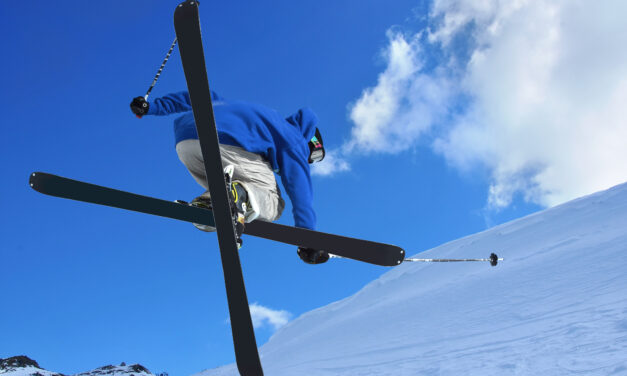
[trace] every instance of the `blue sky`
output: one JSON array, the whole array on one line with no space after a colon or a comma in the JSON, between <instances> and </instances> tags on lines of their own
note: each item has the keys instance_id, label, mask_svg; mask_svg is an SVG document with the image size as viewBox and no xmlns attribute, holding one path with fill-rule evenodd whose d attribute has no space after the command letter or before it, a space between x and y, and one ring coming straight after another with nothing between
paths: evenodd
<instances>
[{"instance_id":1,"label":"blue sky","mask_svg":"<svg viewBox=\"0 0 627 376\"><path fill-rule=\"evenodd\" d=\"M625 129L622 106L627 88L621 49L621 24L607 8L585 12L573 5L547 12L542 6L524 6L520 9L454 7L450 1L422 2L337 1L326 5L279 0L270 8L254 2L228 3L203 2L200 11L210 85L223 96L262 103L287 115L306 105L316 110L326 145L337 158L313 179L319 230L399 245L413 254L554 204L627 180L620 140ZM21 354L31 356L47 369L71 375L107 364L140 363L155 372L186 375L234 361L218 246L214 235L199 232L190 224L45 196L32 191L26 182L31 171L42 171L164 199L191 199L202 191L175 156L171 117L135 119L127 105L133 97L144 94L174 37L172 14L177 2L37 2L0 4L0 32L8 37L1 65L2 136L0 140L1 166L0 285L3 295L0 313L0 358ZM246 237L241 257L250 302L290 318L350 295L389 269L336 259L321 267L301 263L294 247ZM152 93L152 98L186 88L177 50ZM256 329L258 345L264 344L275 329L268 321ZM279 223L293 224L289 208ZM593 42L600 37L608 41L608 48ZM576 125L566 133L564 119ZM547 36L542 43L532 40L534 35ZM511 40L523 45L510 50Z\"/></svg>"}]
</instances>

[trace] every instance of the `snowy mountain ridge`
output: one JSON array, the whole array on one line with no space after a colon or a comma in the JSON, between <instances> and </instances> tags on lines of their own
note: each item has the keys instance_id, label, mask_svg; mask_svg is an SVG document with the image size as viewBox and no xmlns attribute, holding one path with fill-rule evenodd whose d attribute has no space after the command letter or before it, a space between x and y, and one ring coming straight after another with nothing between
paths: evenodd
<instances>
[{"instance_id":1,"label":"snowy mountain ridge","mask_svg":"<svg viewBox=\"0 0 627 376\"><path fill-rule=\"evenodd\" d=\"M17 356L5 359L0 359L0 375L7 376L65 376L62 374L49 371L41 368L37 362L25 356ZM111 365L100 367L91 371L77 374L72 376L154 376L148 369L138 364L128 366L123 363L118 366Z\"/></svg>"},{"instance_id":2,"label":"snowy mountain ridge","mask_svg":"<svg viewBox=\"0 0 627 376\"><path fill-rule=\"evenodd\" d=\"M420 257L449 258L484 257L493 251L506 259L493 269L488 263L465 263L443 264L409 263L394 268L352 296L304 314L278 331L260 350L265 373L271 375L491 375L541 374L546 375L627 375L627 197L627 183L581 198L443 245L423 253ZM238 375L235 366L230 365L196 374L200 376Z\"/></svg>"}]
</instances>

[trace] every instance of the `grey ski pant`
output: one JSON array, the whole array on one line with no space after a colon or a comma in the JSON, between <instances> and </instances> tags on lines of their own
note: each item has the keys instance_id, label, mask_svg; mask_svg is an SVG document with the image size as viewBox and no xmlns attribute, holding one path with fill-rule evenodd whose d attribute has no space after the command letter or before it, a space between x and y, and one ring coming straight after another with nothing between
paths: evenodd
<instances>
[{"instance_id":1,"label":"grey ski pant","mask_svg":"<svg viewBox=\"0 0 627 376\"><path fill-rule=\"evenodd\" d=\"M285 204L276 181L274 173L270 165L261 155L249 152L239 147L221 144L220 147L223 167L230 165L234 166L233 180L241 183L248 193L253 195L258 205L259 219L266 221L274 221L281 217ZM204 195L208 195L205 169L200 144L197 139L188 139L177 143L176 150L179 158L194 179L206 190Z\"/></svg>"}]
</instances>

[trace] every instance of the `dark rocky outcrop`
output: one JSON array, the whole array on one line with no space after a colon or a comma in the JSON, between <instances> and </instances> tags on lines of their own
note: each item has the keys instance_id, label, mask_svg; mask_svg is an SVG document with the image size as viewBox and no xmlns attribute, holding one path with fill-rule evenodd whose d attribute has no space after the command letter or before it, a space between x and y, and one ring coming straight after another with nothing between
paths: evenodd
<instances>
[{"instance_id":1,"label":"dark rocky outcrop","mask_svg":"<svg viewBox=\"0 0 627 376\"><path fill-rule=\"evenodd\" d=\"M21 356L16 356L4 359L0 359L0 370L5 370L11 368L20 368L32 366L40 368L37 362L23 355L19 355Z\"/></svg>"}]
</instances>

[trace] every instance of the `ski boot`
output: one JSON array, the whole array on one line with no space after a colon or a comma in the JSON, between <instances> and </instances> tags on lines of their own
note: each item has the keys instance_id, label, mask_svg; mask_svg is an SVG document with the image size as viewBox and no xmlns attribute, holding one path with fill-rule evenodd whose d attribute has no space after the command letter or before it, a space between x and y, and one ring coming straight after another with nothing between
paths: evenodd
<instances>
[{"instance_id":1,"label":"ski boot","mask_svg":"<svg viewBox=\"0 0 627 376\"><path fill-rule=\"evenodd\" d=\"M213 210L209 190L203 194L193 199L189 204L189 205L209 210ZM192 223L195 227L202 231L209 232L215 232L216 228L212 226L196 223Z\"/></svg>"},{"instance_id":2,"label":"ski boot","mask_svg":"<svg viewBox=\"0 0 627 376\"><path fill-rule=\"evenodd\" d=\"M243 234L245 223L245 214L247 210L247 192L239 182L233 182L232 179L234 167L231 165L225 167L225 178L228 194L229 192L229 200L232 218L235 230L238 249L242 247L242 242L241 235Z\"/></svg>"},{"instance_id":3,"label":"ski boot","mask_svg":"<svg viewBox=\"0 0 627 376\"><path fill-rule=\"evenodd\" d=\"M259 214L254 196L245 189L241 182L232 180L234 169L232 165L224 167L225 180L229 197L231 213L236 233L238 248L242 245L241 235L243 232L245 223L254 220ZM209 190L203 194L193 199L189 205L211 210L213 210ZM193 223L195 227L202 231L209 232L217 231L215 227L197 223ZM186 203L183 201L177 200L178 203Z\"/></svg>"},{"instance_id":4,"label":"ski boot","mask_svg":"<svg viewBox=\"0 0 627 376\"><path fill-rule=\"evenodd\" d=\"M325 251L308 248L299 247L297 252L299 256L305 263L312 264L320 264L328 261L330 257L327 251Z\"/></svg>"}]
</instances>

